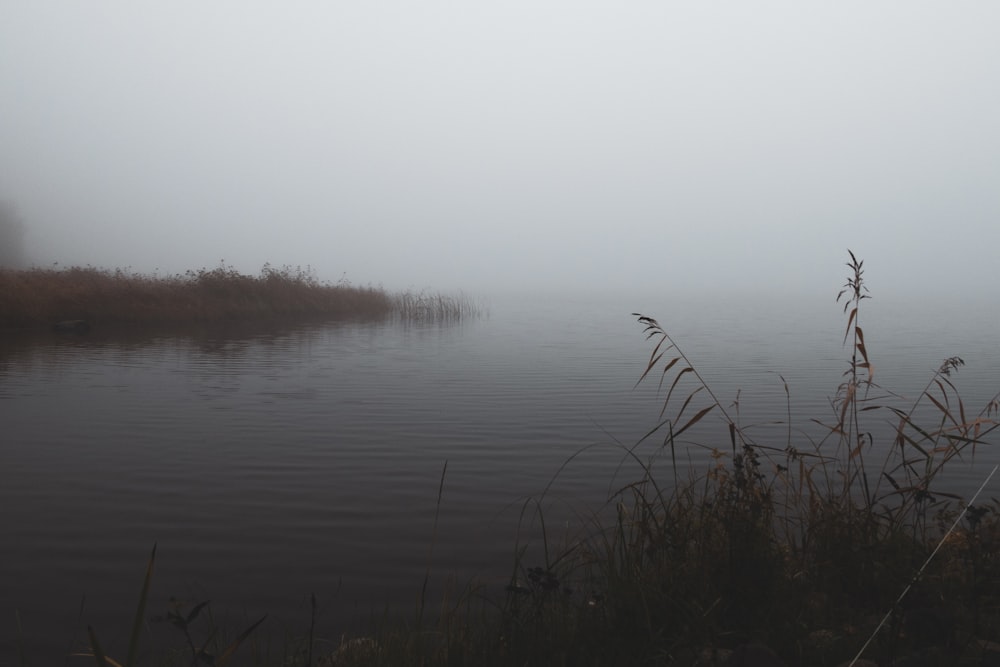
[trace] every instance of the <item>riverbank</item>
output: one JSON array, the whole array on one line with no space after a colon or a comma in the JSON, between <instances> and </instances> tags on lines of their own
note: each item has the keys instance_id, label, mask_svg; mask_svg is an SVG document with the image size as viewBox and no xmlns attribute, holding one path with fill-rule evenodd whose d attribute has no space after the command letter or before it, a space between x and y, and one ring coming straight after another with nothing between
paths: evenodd
<instances>
[{"instance_id":1,"label":"riverbank","mask_svg":"<svg viewBox=\"0 0 1000 667\"><path fill-rule=\"evenodd\" d=\"M421 293L391 293L381 287L355 286L345 282L334 284L319 281L309 269L264 266L259 276L250 276L224 266L171 276L153 276L120 269L113 270L84 267L18 270L0 269L0 330L53 330L76 334L99 328L160 326L223 323L256 323L400 317L413 320L448 320L477 315L479 308L466 297Z\"/></svg>"}]
</instances>

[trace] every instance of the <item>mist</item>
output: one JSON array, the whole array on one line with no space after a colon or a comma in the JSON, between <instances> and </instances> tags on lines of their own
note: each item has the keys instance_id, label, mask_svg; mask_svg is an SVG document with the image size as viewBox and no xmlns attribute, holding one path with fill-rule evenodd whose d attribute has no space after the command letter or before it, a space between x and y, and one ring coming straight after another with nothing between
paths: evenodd
<instances>
[{"instance_id":1,"label":"mist","mask_svg":"<svg viewBox=\"0 0 1000 667\"><path fill-rule=\"evenodd\" d=\"M673 289L777 293L835 291L843 281L847 247L865 260L870 284L882 293L992 295L1000 230L1000 44L996 37L1000 6L981 2L701 3L599 2L416 3L42 3L12 0L0 6L0 198L13 203L24 226L25 259L39 266L80 264L170 274L221 263L255 274L264 263L311 267L321 279L402 288L615 292Z\"/></svg>"}]
</instances>

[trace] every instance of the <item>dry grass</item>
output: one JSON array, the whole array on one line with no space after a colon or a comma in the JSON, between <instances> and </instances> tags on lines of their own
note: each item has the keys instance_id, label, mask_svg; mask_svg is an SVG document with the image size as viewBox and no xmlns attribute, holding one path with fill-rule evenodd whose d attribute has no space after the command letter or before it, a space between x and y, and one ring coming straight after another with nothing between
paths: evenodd
<instances>
[{"instance_id":1,"label":"dry grass","mask_svg":"<svg viewBox=\"0 0 1000 667\"><path fill-rule=\"evenodd\" d=\"M461 294L455 296L423 291L417 293L408 291L392 295L391 302L394 315L402 320L426 322L445 322L456 321L477 316L484 311L482 306L473 300Z\"/></svg>"},{"instance_id":2,"label":"dry grass","mask_svg":"<svg viewBox=\"0 0 1000 667\"><path fill-rule=\"evenodd\" d=\"M622 461L639 471L636 479L611 493L607 506L589 516L580 530L558 544L545 536L545 495L525 503L525 517L542 526L543 543L518 545L514 573L504 596L468 587L446 599L436 620L385 625L361 645L342 640L336 664L491 665L726 665L731 664L842 665L862 656L880 665L913 664L942 666L1000 664L1000 576L1000 502L969 493L963 498L939 490L938 481L947 463L988 445L998 426L996 396L974 414L966 407L950 378L963 361L946 358L914 403L900 407L874 381L873 365L860 321L867 295L861 262L851 255L849 280L838 298L844 303L848 362L829 413L804 425L791 423L791 410L774 420L787 426L783 440L761 443L740 422L738 405L724 404L657 320L636 314L654 347L640 382L657 381L664 397L659 423L637 444L621 447ZM678 466L678 442L706 436L714 422L720 429L715 441L698 443L712 452L713 464L703 471ZM895 423L895 435L880 446L871 438L871 419ZM739 662L740 651L777 654L782 662Z\"/></svg>"},{"instance_id":3,"label":"dry grass","mask_svg":"<svg viewBox=\"0 0 1000 667\"><path fill-rule=\"evenodd\" d=\"M381 288L354 286L345 282L331 284L318 281L309 269L284 267L279 270L266 264L259 276L246 275L225 266L166 277L151 276L120 269L114 271L92 268L0 270L0 329L47 329L61 321L85 320L91 328L138 327L235 322L281 322L311 320L400 318L439 321L471 316L478 313L477 307L466 298L423 294L416 297L409 294L393 295Z\"/></svg>"},{"instance_id":4,"label":"dry grass","mask_svg":"<svg viewBox=\"0 0 1000 667\"><path fill-rule=\"evenodd\" d=\"M659 421L639 443L621 447L622 463L634 465L636 479L611 493L606 507L594 513L560 545L544 538L540 549L516 544L512 578L505 593L469 586L453 588L433 613L426 603L427 576L413 621L383 621L369 637L348 638L311 621L307 637L278 656L256 653L253 664L310 665L721 665L726 664L847 665L860 656L881 665L1000 665L1000 546L1000 502L971 493L962 498L942 491L937 484L947 463L992 444L1000 401L996 396L975 413L966 407L951 379L963 360L946 358L914 403L900 407L874 381L873 366L860 323L866 295L862 264L852 253L844 292L848 362L829 414L810 421L811 430L791 423L791 410L774 421L788 426L782 442L760 442L740 423L738 407L724 405L663 327L653 318L636 314L654 348L640 382L657 379L665 397ZM713 464L703 471L677 466L679 437L701 437L714 420L721 430L714 441L700 444L712 452ZM889 418L895 433L882 447L872 440L869 420ZM763 653L763 644L784 662L738 662L739 651ZM524 506L544 528L544 495ZM329 644L313 637L340 637Z\"/></svg>"},{"instance_id":5,"label":"dry grass","mask_svg":"<svg viewBox=\"0 0 1000 667\"><path fill-rule=\"evenodd\" d=\"M766 644L791 665L835 665L861 654L887 665L906 656L926 665L984 664L987 642L1000 635L1000 502L960 498L937 488L947 462L972 456L997 430L998 396L974 413L967 409L950 378L963 360L946 358L915 402L901 408L887 401L894 396L877 385L860 321L866 294L862 263L851 254L849 279L838 299L844 302L849 360L828 417L812 420L813 432L778 417L788 428L783 442L759 442L740 424L738 407L723 404L669 334L652 318L636 314L654 346L640 381L657 380L664 395L660 422L637 445L623 449L623 458L635 464L642 474L610 497L611 523L596 514L588 531L559 550L546 546L542 561L529 569L524 559L505 611L525 643L518 659L529 659L542 637L569 634L559 656L567 664L602 656L595 664L625 662L693 665L706 650L733 649L751 642ZM707 470L678 470L676 449L681 435L704 434L712 416L720 426L719 440L701 445L712 452L714 464ZM879 446L872 439L871 419L895 423L895 437Z\"/></svg>"}]
</instances>

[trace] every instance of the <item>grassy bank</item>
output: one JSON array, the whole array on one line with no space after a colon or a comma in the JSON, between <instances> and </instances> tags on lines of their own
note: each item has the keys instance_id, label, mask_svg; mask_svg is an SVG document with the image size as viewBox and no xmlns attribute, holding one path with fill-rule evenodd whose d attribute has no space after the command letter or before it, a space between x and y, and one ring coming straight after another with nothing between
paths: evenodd
<instances>
[{"instance_id":1,"label":"grassy bank","mask_svg":"<svg viewBox=\"0 0 1000 667\"><path fill-rule=\"evenodd\" d=\"M516 546L509 586L499 591L473 583L453 585L441 599L429 599L425 579L411 617L384 619L366 636L347 637L315 617L299 634L278 645L266 639L266 627L222 633L198 617L199 607L174 612L189 647L142 664L196 664L204 637L213 656L236 655L231 664L283 665L752 665L756 666L911 665L1000 665L1000 503L992 497L1000 480L992 466L981 466L983 488L960 497L941 490L939 482L948 463L973 460L993 443L1000 401L996 395L978 410L965 405L952 380L964 362L956 356L943 361L920 395L905 403L876 384L861 322L868 303L862 264L851 255L850 275L838 299L844 308L846 368L828 411L805 424L791 423L791 410L773 417L787 433L779 442L759 442L740 421L738 405L720 400L668 332L652 317L636 315L653 348L640 382L658 382L663 398L661 418L639 443L619 446L622 461L638 471L634 480L619 487L564 540ZM698 444L711 451L713 464L702 470L677 466L680 444L715 423L719 431L712 441ZM525 512L544 526L544 496L525 504ZM891 424L889 437L873 436L875 424Z\"/></svg>"},{"instance_id":2,"label":"grassy bank","mask_svg":"<svg viewBox=\"0 0 1000 667\"><path fill-rule=\"evenodd\" d=\"M0 329L50 329L61 323L77 323L81 328L133 327L246 322L263 323L313 320L403 318L410 320L450 320L477 314L477 306L466 298L435 294L391 293L381 288L353 286L345 282L334 284L319 281L309 269L265 266L257 277L224 267L165 277L146 275L121 269L111 270L91 268L0 270Z\"/></svg>"}]
</instances>

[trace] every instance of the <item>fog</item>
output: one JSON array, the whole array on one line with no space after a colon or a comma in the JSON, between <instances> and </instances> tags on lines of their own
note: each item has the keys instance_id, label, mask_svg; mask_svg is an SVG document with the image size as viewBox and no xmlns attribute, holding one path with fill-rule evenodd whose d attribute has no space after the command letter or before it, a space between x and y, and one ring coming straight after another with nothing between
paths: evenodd
<instances>
[{"instance_id":1,"label":"fog","mask_svg":"<svg viewBox=\"0 0 1000 667\"><path fill-rule=\"evenodd\" d=\"M848 247L865 260L871 287L882 292L993 295L1000 238L1000 4L988 2L524 2L45 2L6 0L0 7L0 196L17 207L28 259L39 266L84 264L166 274L224 263L254 274L265 264L311 266L322 279L441 290L576 289L624 292L648 288L835 292L844 279Z\"/></svg>"}]
</instances>

